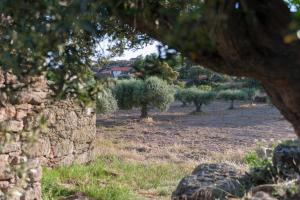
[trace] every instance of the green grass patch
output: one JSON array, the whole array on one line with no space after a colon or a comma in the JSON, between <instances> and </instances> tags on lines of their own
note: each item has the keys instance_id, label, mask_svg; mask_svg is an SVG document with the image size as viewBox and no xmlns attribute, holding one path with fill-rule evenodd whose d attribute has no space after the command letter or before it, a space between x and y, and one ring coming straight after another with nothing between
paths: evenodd
<instances>
[{"instance_id":1,"label":"green grass patch","mask_svg":"<svg viewBox=\"0 0 300 200\"><path fill-rule=\"evenodd\" d=\"M248 152L245 156L243 160L250 168L262 168L270 164L271 164L271 158L268 158L264 159L259 157L255 151L251 151L249 152Z\"/></svg>"},{"instance_id":2,"label":"green grass patch","mask_svg":"<svg viewBox=\"0 0 300 200\"><path fill-rule=\"evenodd\" d=\"M142 195L139 194L139 191L151 191L155 196L168 197L173 189L174 190L179 180L189 172L189 169L181 165L168 163L144 163L137 161L130 161L122 159L116 156L101 156L96 160L87 165L81 165L77 164L67 167L62 166L52 169L44 169L42 181L43 199L46 200L54 200L74 193L79 191L90 197L100 200L135 200L144 199Z\"/></svg>"}]
</instances>

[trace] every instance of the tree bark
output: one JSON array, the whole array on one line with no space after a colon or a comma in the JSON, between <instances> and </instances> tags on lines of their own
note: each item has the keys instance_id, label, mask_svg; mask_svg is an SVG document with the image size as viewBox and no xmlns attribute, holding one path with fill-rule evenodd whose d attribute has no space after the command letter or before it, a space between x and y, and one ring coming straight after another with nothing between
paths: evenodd
<instances>
[{"instance_id":1,"label":"tree bark","mask_svg":"<svg viewBox=\"0 0 300 200\"><path fill-rule=\"evenodd\" d=\"M260 81L270 96L273 103L294 127L296 133L300 138L300 43L298 39L289 39L290 30L292 19L291 13L284 0L206 0L201 2L201 12L198 17L181 18L181 12L174 12L175 8L163 7L161 1L152 1L150 2L137 0L134 16L125 9L125 4L119 3L114 13L123 23L127 23L138 31L143 32L177 50L196 63L213 70L231 75L252 77ZM295 32L294 30L293 37L297 38ZM168 8L170 12L166 12Z\"/></svg>"},{"instance_id":2,"label":"tree bark","mask_svg":"<svg viewBox=\"0 0 300 200\"><path fill-rule=\"evenodd\" d=\"M148 116L148 109L147 104L143 104L141 108L141 116L139 117L143 118L147 118Z\"/></svg>"}]
</instances>

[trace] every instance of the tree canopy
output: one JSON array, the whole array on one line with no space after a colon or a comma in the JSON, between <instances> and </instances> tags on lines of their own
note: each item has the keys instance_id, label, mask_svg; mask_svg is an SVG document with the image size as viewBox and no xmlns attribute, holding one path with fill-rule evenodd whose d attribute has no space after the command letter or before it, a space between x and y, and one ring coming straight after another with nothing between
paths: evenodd
<instances>
[{"instance_id":1,"label":"tree canopy","mask_svg":"<svg viewBox=\"0 0 300 200\"><path fill-rule=\"evenodd\" d=\"M122 80L118 81L113 90L119 106L122 109L131 109L135 107L141 107L141 117L143 118L148 117L148 111L151 106L155 107L162 111L167 109L174 100L174 94L175 92L172 86L167 83L167 82L162 80L157 77L150 77L144 80L137 80L133 79L129 80Z\"/></svg>"}]
</instances>

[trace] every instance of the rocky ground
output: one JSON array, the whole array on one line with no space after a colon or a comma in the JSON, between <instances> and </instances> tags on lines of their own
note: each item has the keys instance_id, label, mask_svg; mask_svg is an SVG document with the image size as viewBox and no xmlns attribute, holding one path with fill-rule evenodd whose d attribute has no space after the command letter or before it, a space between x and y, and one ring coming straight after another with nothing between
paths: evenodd
<instances>
[{"instance_id":1,"label":"rocky ground","mask_svg":"<svg viewBox=\"0 0 300 200\"><path fill-rule=\"evenodd\" d=\"M238 163L241 159L245 151L248 151L260 144L271 143L287 139L295 138L292 127L282 116L276 108L267 104L257 104L252 106L245 102L237 102L235 110L228 110L228 102L217 101L203 108L204 112L200 114L192 114L193 106L182 107L179 102L173 103L169 110L161 113L154 109L149 112L153 120L147 120L141 121L139 118L139 110L119 111L109 116L98 116L97 122L98 128L98 136L122 145L127 151L141 155L148 160L185 161L190 160L198 163L204 161L210 161L227 160Z\"/></svg>"}]
</instances>

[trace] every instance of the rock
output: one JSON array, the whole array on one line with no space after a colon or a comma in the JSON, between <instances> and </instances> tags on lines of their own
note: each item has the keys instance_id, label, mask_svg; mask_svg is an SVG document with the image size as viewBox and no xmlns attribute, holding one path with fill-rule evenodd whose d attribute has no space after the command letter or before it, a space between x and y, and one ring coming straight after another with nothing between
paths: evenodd
<instances>
[{"instance_id":1,"label":"rock","mask_svg":"<svg viewBox=\"0 0 300 200\"><path fill-rule=\"evenodd\" d=\"M229 196L242 196L245 191L245 185L248 180L248 177L244 175L239 171L233 167L229 165L225 164L201 164L188 176L181 180L176 190L172 194L172 200L206 200L225 199Z\"/></svg>"},{"instance_id":2,"label":"rock","mask_svg":"<svg viewBox=\"0 0 300 200\"><path fill-rule=\"evenodd\" d=\"M22 146L22 150L29 156L27 157L33 158L41 156L47 156L49 155L51 151L51 147L49 139L45 137L46 138L40 138L36 141L32 143L27 143Z\"/></svg>"},{"instance_id":3,"label":"rock","mask_svg":"<svg viewBox=\"0 0 300 200\"><path fill-rule=\"evenodd\" d=\"M28 171L28 173L29 177L32 182L37 182L41 180L42 174L42 168L40 167L36 167L38 168L33 168Z\"/></svg>"},{"instance_id":4,"label":"rock","mask_svg":"<svg viewBox=\"0 0 300 200\"><path fill-rule=\"evenodd\" d=\"M72 153L74 150L74 146L72 141L65 139L66 140L62 140L53 147L53 156L56 157L61 157L67 155L72 154Z\"/></svg>"},{"instance_id":5,"label":"rock","mask_svg":"<svg viewBox=\"0 0 300 200\"><path fill-rule=\"evenodd\" d=\"M43 91L33 91L29 92L27 91L23 91L18 94L18 100L20 104L24 104L29 103L34 105L38 105L42 103L46 100L48 93Z\"/></svg>"},{"instance_id":6,"label":"rock","mask_svg":"<svg viewBox=\"0 0 300 200\"><path fill-rule=\"evenodd\" d=\"M298 140L288 140L278 145L274 150L273 159L273 163L274 167L278 170L279 175L285 178L293 179L298 177L300 173L300 144Z\"/></svg>"},{"instance_id":7,"label":"rock","mask_svg":"<svg viewBox=\"0 0 300 200\"><path fill-rule=\"evenodd\" d=\"M272 197L268 194L264 192L258 192L255 194L250 198L247 200L278 200Z\"/></svg>"},{"instance_id":8,"label":"rock","mask_svg":"<svg viewBox=\"0 0 300 200\"><path fill-rule=\"evenodd\" d=\"M96 133L97 132L89 127L83 127L85 128L81 128L77 130L74 130L72 136L72 140L75 142L81 143L88 142L92 141L95 137Z\"/></svg>"},{"instance_id":9,"label":"rock","mask_svg":"<svg viewBox=\"0 0 300 200\"><path fill-rule=\"evenodd\" d=\"M21 143L17 142L12 142L5 144L3 148L2 149L1 153L6 153L17 152L21 150Z\"/></svg>"},{"instance_id":10,"label":"rock","mask_svg":"<svg viewBox=\"0 0 300 200\"><path fill-rule=\"evenodd\" d=\"M72 112L67 113L65 121L65 127L68 129L74 129L72 128L77 127L77 124L78 118L75 112L74 111L70 111Z\"/></svg>"},{"instance_id":11,"label":"rock","mask_svg":"<svg viewBox=\"0 0 300 200\"><path fill-rule=\"evenodd\" d=\"M0 190L6 190L9 186L9 182L7 181L0 181Z\"/></svg>"},{"instance_id":12,"label":"rock","mask_svg":"<svg viewBox=\"0 0 300 200\"><path fill-rule=\"evenodd\" d=\"M11 120L9 121L4 122L0 125L2 125L6 131L11 132L18 132L22 130L23 130L24 126L23 121Z\"/></svg>"},{"instance_id":13,"label":"rock","mask_svg":"<svg viewBox=\"0 0 300 200\"><path fill-rule=\"evenodd\" d=\"M251 188L251 190L246 200L279 200L277 199L284 200L299 200L300 194L300 181L298 180L294 180L290 181L280 182L276 184L267 184L261 185Z\"/></svg>"}]
</instances>

